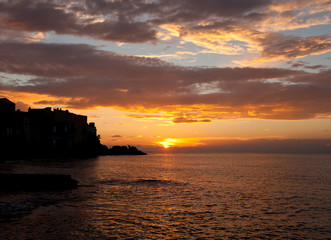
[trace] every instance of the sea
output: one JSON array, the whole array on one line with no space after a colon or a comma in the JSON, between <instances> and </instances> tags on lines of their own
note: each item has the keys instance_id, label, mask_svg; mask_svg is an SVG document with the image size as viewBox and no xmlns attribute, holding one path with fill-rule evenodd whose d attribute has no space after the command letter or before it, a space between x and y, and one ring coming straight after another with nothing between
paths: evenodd
<instances>
[{"instance_id":1,"label":"sea","mask_svg":"<svg viewBox=\"0 0 331 240\"><path fill-rule=\"evenodd\" d=\"M80 160L49 160L9 161L0 163L0 172L23 173L36 173L69 174L81 184L77 189L61 191L37 192L0 192L0 239L178 239L331 239L331 155L268 154L224 153L175 154L152 154L145 156L101 156L96 158Z\"/></svg>"}]
</instances>

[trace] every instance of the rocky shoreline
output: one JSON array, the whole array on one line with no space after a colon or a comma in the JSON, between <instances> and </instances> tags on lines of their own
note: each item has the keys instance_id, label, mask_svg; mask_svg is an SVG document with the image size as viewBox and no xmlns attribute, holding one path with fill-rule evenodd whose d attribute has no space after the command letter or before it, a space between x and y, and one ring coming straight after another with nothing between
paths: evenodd
<instances>
[{"instance_id":1,"label":"rocky shoreline","mask_svg":"<svg viewBox=\"0 0 331 240\"><path fill-rule=\"evenodd\" d=\"M147 153L143 152L142 151L137 149L136 147L128 145L129 146L115 146L108 148L107 146L103 145L100 146L99 153L101 155L147 155Z\"/></svg>"},{"instance_id":2,"label":"rocky shoreline","mask_svg":"<svg viewBox=\"0 0 331 240\"><path fill-rule=\"evenodd\" d=\"M70 175L54 174L23 174L5 173L0 173L0 192L6 191L4 192L13 191L58 191L74 189L78 187L79 185L78 181L74 180Z\"/></svg>"}]
</instances>

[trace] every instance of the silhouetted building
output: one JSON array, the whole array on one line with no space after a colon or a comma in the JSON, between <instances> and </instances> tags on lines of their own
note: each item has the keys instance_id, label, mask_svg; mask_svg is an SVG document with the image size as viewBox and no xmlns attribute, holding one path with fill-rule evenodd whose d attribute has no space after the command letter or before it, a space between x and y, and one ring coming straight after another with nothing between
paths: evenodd
<instances>
[{"instance_id":1,"label":"silhouetted building","mask_svg":"<svg viewBox=\"0 0 331 240\"><path fill-rule=\"evenodd\" d=\"M0 108L2 113L5 112L11 112L15 111L15 104L6 98L0 98Z\"/></svg>"},{"instance_id":2,"label":"silhouetted building","mask_svg":"<svg viewBox=\"0 0 331 240\"><path fill-rule=\"evenodd\" d=\"M23 157L26 156L37 157L87 156L96 155L96 147L100 144L96 128L94 123L87 123L87 117L71 113L67 110L56 109L52 110L50 107L42 109L33 109L29 108L28 112L15 111L15 104L7 99L0 99L0 144L1 152L10 157L11 155Z\"/></svg>"}]
</instances>

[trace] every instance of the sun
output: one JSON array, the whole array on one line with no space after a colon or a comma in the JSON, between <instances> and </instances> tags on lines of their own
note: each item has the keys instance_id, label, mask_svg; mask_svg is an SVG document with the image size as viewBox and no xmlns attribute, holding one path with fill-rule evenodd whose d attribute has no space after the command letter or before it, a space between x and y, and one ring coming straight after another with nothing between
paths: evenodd
<instances>
[{"instance_id":1,"label":"sun","mask_svg":"<svg viewBox=\"0 0 331 240\"><path fill-rule=\"evenodd\" d=\"M171 148L174 147L174 148L179 147L192 147L204 145L206 144L200 142L201 139L197 138L167 138L160 141L156 142L159 146L164 148L165 149Z\"/></svg>"},{"instance_id":2,"label":"sun","mask_svg":"<svg viewBox=\"0 0 331 240\"><path fill-rule=\"evenodd\" d=\"M163 146L164 149L167 149L172 146L175 145L174 140L172 138L169 138L165 139L161 141L158 142L159 144Z\"/></svg>"}]
</instances>

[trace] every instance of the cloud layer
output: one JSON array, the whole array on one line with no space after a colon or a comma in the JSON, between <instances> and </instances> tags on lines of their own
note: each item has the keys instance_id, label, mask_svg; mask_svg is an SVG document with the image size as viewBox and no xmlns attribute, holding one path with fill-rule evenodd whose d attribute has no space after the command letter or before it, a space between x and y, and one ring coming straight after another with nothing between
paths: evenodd
<instances>
[{"instance_id":1,"label":"cloud layer","mask_svg":"<svg viewBox=\"0 0 331 240\"><path fill-rule=\"evenodd\" d=\"M331 48L331 37L328 33L291 36L292 30L330 24L331 5L329 0L284 0L280 1L266 0L180 0L99 0L83 1L9 0L0 2L0 90L24 93L46 94L52 98L38 100L36 104L51 104L66 105L72 108L86 108L103 106L137 112L130 117L160 117L176 123L204 123L217 119L236 118L293 119L329 118L331 114L331 95L330 70L322 64L311 64L295 59L329 52ZM179 57L212 53L223 55L237 55L250 54L250 59L236 61L249 66L270 61L283 60L292 65L293 70L282 68L260 68L246 67L238 68L198 67L185 67L168 63L155 58L148 58L119 54L101 49L91 45L77 44L48 44L44 41L50 34L75 36L101 40L105 42L132 43L144 43L175 42L181 44L189 43L195 47L194 52L184 51L168 55Z\"/></svg>"},{"instance_id":2,"label":"cloud layer","mask_svg":"<svg viewBox=\"0 0 331 240\"><path fill-rule=\"evenodd\" d=\"M178 66L156 59L122 55L97 49L88 45L79 45L0 42L0 71L7 74L18 74L27 76L24 80L10 81L0 80L0 90L46 94L57 97L61 103L74 108L84 108L100 106L107 106L134 111L157 112L166 112L176 123L191 122L208 122L214 119L249 117L265 119L305 119L319 117L327 117L331 115L331 93L330 70L313 73L277 68L220 68L186 67Z\"/></svg>"},{"instance_id":3,"label":"cloud layer","mask_svg":"<svg viewBox=\"0 0 331 240\"><path fill-rule=\"evenodd\" d=\"M236 0L180 0L145 0L109 1L105 0L77 1L70 2L62 0L49 1L39 0L35 1L29 0L9 0L0 3L0 39L24 39L28 41L34 41L50 32L88 37L101 40L128 43L156 43L164 39L179 38L184 41L192 43L204 49L204 51L220 54L228 54L259 53L259 57L250 62L251 64L266 61L292 58L300 58L312 54L318 54L327 52L331 50L330 35L313 36L303 37L283 35L279 31L296 29L325 24L330 24L331 3L327 0L285 0L281 1L263 0L252 0L248 1Z\"/></svg>"}]
</instances>

